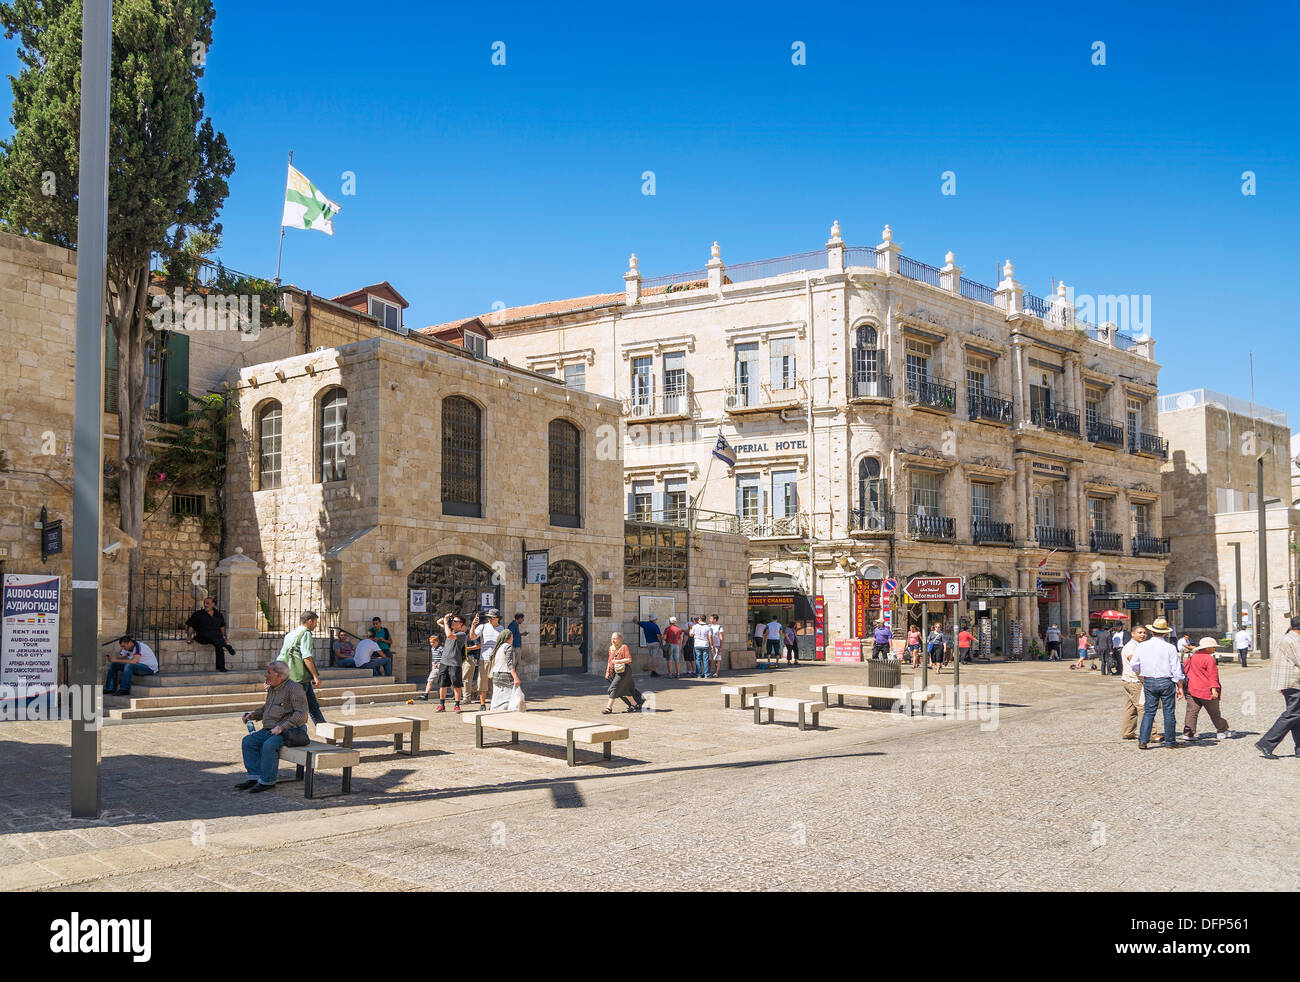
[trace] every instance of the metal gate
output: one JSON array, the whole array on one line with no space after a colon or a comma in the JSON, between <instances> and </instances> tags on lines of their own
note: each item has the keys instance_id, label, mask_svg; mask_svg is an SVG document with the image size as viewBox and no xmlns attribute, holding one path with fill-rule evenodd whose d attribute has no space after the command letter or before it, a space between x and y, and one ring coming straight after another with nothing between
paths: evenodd
<instances>
[{"instance_id":1,"label":"metal gate","mask_svg":"<svg viewBox=\"0 0 1300 982\"><path fill-rule=\"evenodd\" d=\"M560 561L549 566L547 581L541 588L540 673L545 674L584 673L589 670L589 578L577 563Z\"/></svg>"}]
</instances>

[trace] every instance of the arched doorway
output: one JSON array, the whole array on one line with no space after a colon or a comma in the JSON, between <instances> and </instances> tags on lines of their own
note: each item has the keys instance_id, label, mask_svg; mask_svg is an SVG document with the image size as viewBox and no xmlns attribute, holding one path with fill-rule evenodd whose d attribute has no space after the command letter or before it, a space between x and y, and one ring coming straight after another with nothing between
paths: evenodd
<instances>
[{"instance_id":1,"label":"arched doorway","mask_svg":"<svg viewBox=\"0 0 1300 982\"><path fill-rule=\"evenodd\" d=\"M541 588L540 651L540 674L586 673L589 669L590 631L588 594L589 578L580 566L570 561L558 561L549 566L546 582Z\"/></svg>"},{"instance_id":2,"label":"arched doorway","mask_svg":"<svg viewBox=\"0 0 1300 982\"><path fill-rule=\"evenodd\" d=\"M408 578L408 591L423 591L424 612L414 611L407 614L407 640L410 653L422 652L426 659L429 654L428 638L436 628L436 622L449 612L459 613L468 622L472 621L474 614L489 607L503 608L503 595L501 585L494 582L494 571L485 564L469 557L449 555L429 560L412 571ZM408 654L408 665L417 665L425 662L412 660Z\"/></svg>"},{"instance_id":3,"label":"arched doorway","mask_svg":"<svg viewBox=\"0 0 1300 982\"><path fill-rule=\"evenodd\" d=\"M1217 597L1215 589L1210 583L1203 581L1195 581L1187 586L1184 592L1196 595L1192 598L1183 601L1183 622L1181 626L1186 629L1195 629L1208 630L1217 628L1218 624Z\"/></svg>"}]
</instances>

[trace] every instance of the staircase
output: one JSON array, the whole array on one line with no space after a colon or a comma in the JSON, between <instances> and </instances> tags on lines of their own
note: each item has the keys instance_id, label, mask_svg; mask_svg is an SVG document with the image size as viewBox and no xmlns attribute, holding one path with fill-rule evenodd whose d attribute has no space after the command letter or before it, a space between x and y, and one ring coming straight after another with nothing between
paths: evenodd
<instances>
[{"instance_id":1,"label":"staircase","mask_svg":"<svg viewBox=\"0 0 1300 982\"><path fill-rule=\"evenodd\" d=\"M240 715L244 712L261 708L265 702L264 672L229 671L225 673L209 672L168 672L134 679L131 697L104 697L108 718L124 720L160 719L206 715ZM354 699L357 706L382 703L404 703L421 691L416 684L394 682L393 678L372 676L370 669L327 668L320 670L323 685L314 691L323 711Z\"/></svg>"}]
</instances>

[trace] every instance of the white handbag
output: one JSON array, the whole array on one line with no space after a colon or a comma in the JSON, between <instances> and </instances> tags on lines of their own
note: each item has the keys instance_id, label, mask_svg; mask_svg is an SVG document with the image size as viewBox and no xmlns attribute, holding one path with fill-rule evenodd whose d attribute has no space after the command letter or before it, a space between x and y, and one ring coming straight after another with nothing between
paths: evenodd
<instances>
[{"instance_id":1,"label":"white handbag","mask_svg":"<svg viewBox=\"0 0 1300 982\"><path fill-rule=\"evenodd\" d=\"M515 712L523 712L527 711L527 706L524 691L521 686L516 686L509 703L509 710Z\"/></svg>"}]
</instances>

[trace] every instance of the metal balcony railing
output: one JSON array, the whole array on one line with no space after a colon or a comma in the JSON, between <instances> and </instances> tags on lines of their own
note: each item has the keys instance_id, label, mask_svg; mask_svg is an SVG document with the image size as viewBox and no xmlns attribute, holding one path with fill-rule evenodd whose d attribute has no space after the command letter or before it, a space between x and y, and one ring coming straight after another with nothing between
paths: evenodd
<instances>
[{"instance_id":1,"label":"metal balcony railing","mask_svg":"<svg viewBox=\"0 0 1300 982\"><path fill-rule=\"evenodd\" d=\"M1122 553L1122 537L1119 532L1107 531L1091 531L1089 537L1090 551L1100 553Z\"/></svg>"},{"instance_id":2,"label":"metal balcony railing","mask_svg":"<svg viewBox=\"0 0 1300 982\"><path fill-rule=\"evenodd\" d=\"M745 535L751 539L806 538L809 524L807 514L801 512L791 516L779 517L770 516L760 517L739 515L695 509L692 514L695 529Z\"/></svg>"},{"instance_id":3,"label":"metal balcony railing","mask_svg":"<svg viewBox=\"0 0 1300 982\"><path fill-rule=\"evenodd\" d=\"M1036 539L1039 546L1052 549L1075 550L1075 530L1050 526L1036 526Z\"/></svg>"},{"instance_id":4,"label":"metal balcony railing","mask_svg":"<svg viewBox=\"0 0 1300 982\"><path fill-rule=\"evenodd\" d=\"M624 415L630 419L648 419L685 418L692 415L693 400L691 386L688 384L667 389L662 392L638 393L625 400L623 406Z\"/></svg>"},{"instance_id":5,"label":"metal balcony railing","mask_svg":"<svg viewBox=\"0 0 1300 982\"><path fill-rule=\"evenodd\" d=\"M972 522L972 540L976 545L983 544L1012 544L1014 540L1013 531L1011 523L999 522L988 519L974 518Z\"/></svg>"},{"instance_id":6,"label":"metal balcony railing","mask_svg":"<svg viewBox=\"0 0 1300 982\"><path fill-rule=\"evenodd\" d=\"M909 534L912 539L921 540L956 541L956 529L955 518L938 515L913 513L909 513Z\"/></svg>"},{"instance_id":7,"label":"metal balcony railing","mask_svg":"<svg viewBox=\"0 0 1300 982\"><path fill-rule=\"evenodd\" d=\"M892 398L892 376L884 373L858 371L851 374L851 398L858 399L887 399Z\"/></svg>"},{"instance_id":8,"label":"metal balcony railing","mask_svg":"<svg viewBox=\"0 0 1300 982\"><path fill-rule=\"evenodd\" d=\"M1164 555L1170 552L1170 540L1166 538L1159 538L1147 535L1132 536L1132 555L1137 556Z\"/></svg>"},{"instance_id":9,"label":"metal balcony railing","mask_svg":"<svg viewBox=\"0 0 1300 982\"><path fill-rule=\"evenodd\" d=\"M995 289L986 285L963 277L960 282L960 292L963 297L987 304L991 306L995 306Z\"/></svg>"},{"instance_id":10,"label":"metal balcony railing","mask_svg":"<svg viewBox=\"0 0 1300 982\"><path fill-rule=\"evenodd\" d=\"M956 388L954 384L944 379L929 377L912 377L907 379L906 388L906 400L911 405L953 413L956 409Z\"/></svg>"},{"instance_id":11,"label":"metal balcony railing","mask_svg":"<svg viewBox=\"0 0 1300 982\"><path fill-rule=\"evenodd\" d=\"M940 270L934 267L906 256L899 255L899 273L906 277L930 284L936 287L940 287Z\"/></svg>"},{"instance_id":12,"label":"metal balcony railing","mask_svg":"<svg viewBox=\"0 0 1300 982\"><path fill-rule=\"evenodd\" d=\"M1125 441L1125 434L1123 425L1114 420L1101 417L1089 417L1086 422L1087 436L1089 442L1123 448Z\"/></svg>"},{"instance_id":13,"label":"metal balcony railing","mask_svg":"<svg viewBox=\"0 0 1300 982\"><path fill-rule=\"evenodd\" d=\"M967 398L969 419L973 421L982 420L1010 424L1013 420L1013 405L1011 401L1002 397L998 392L991 390L981 391L968 388Z\"/></svg>"},{"instance_id":14,"label":"metal balcony railing","mask_svg":"<svg viewBox=\"0 0 1300 982\"><path fill-rule=\"evenodd\" d=\"M871 509L853 509L850 513L849 531L854 532L892 532L895 527L895 514L893 510Z\"/></svg>"},{"instance_id":15,"label":"metal balcony railing","mask_svg":"<svg viewBox=\"0 0 1300 982\"><path fill-rule=\"evenodd\" d=\"M724 399L726 411L732 413L774 411L778 409L801 404L805 401L803 380L795 380L792 387L775 388L767 384L730 385L726 388Z\"/></svg>"},{"instance_id":16,"label":"metal balcony railing","mask_svg":"<svg viewBox=\"0 0 1300 982\"><path fill-rule=\"evenodd\" d=\"M1080 436L1080 421L1079 414L1064 408L1054 407L1036 408L1031 409L1031 422L1036 425L1055 432L1076 436Z\"/></svg>"},{"instance_id":17,"label":"metal balcony railing","mask_svg":"<svg viewBox=\"0 0 1300 982\"><path fill-rule=\"evenodd\" d=\"M1133 431L1129 431L1129 448L1131 453L1148 455L1168 459L1168 441L1158 435Z\"/></svg>"},{"instance_id":18,"label":"metal balcony railing","mask_svg":"<svg viewBox=\"0 0 1300 982\"><path fill-rule=\"evenodd\" d=\"M1032 314L1042 319L1048 319L1051 307L1050 303L1046 300L1026 291L1023 293L1022 304L1022 308L1024 312Z\"/></svg>"}]
</instances>

